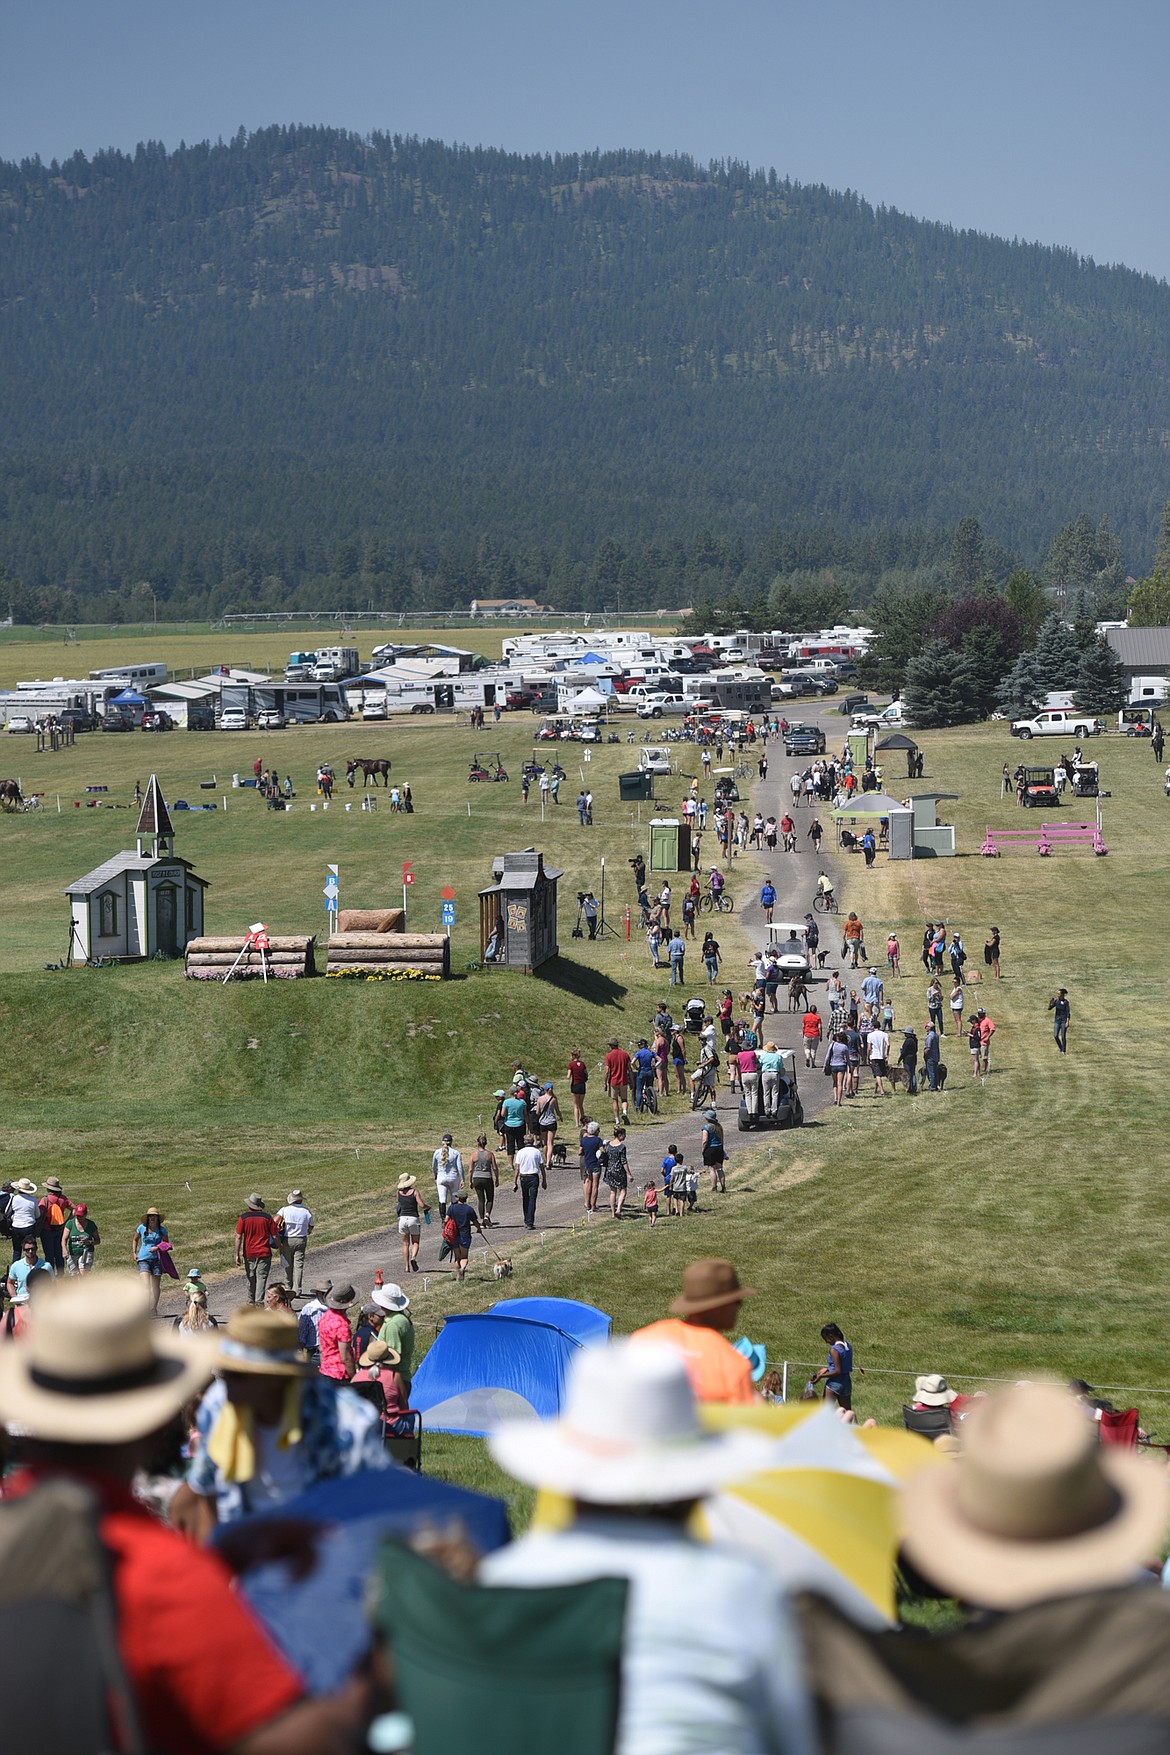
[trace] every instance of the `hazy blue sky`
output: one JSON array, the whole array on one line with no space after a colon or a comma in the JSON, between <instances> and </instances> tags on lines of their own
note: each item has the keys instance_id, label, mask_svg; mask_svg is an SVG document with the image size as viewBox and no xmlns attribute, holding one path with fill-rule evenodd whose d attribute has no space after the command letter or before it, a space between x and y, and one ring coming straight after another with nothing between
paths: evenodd
<instances>
[{"instance_id":1,"label":"hazy blue sky","mask_svg":"<svg viewBox=\"0 0 1170 1755\"><path fill-rule=\"evenodd\" d=\"M1170 278L1166 79L1170 58L1170 0L670 0L593 0L568 7L559 0L415 0L25 0L8 0L0 17L0 158L55 157L153 137L170 146L276 122L312 122L532 150L633 146L744 160L961 226L1053 243Z\"/></svg>"}]
</instances>

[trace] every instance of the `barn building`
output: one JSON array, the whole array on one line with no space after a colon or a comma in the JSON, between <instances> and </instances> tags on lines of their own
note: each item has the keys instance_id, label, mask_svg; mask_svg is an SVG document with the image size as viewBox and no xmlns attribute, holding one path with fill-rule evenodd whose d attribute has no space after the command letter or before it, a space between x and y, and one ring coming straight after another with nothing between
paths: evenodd
<instances>
[{"instance_id":1,"label":"barn building","mask_svg":"<svg viewBox=\"0 0 1170 1755\"><path fill-rule=\"evenodd\" d=\"M136 832L136 850L119 853L69 886L65 892L70 900L72 917L70 961L104 957L120 960L139 960L159 954L170 957L182 956L188 941L203 934L205 880L195 875L189 863L173 855L174 829L156 777L152 775L145 793Z\"/></svg>"}]
</instances>

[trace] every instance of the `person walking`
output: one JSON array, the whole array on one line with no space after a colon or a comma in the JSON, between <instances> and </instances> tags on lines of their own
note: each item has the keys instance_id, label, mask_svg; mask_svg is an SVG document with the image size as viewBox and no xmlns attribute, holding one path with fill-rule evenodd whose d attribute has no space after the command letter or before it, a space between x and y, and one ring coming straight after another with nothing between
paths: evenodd
<instances>
[{"instance_id":1,"label":"person walking","mask_svg":"<svg viewBox=\"0 0 1170 1755\"><path fill-rule=\"evenodd\" d=\"M685 960L686 946L685 941L678 929L676 928L668 944L668 955L670 963L670 983L672 987L685 985Z\"/></svg>"},{"instance_id":2,"label":"person walking","mask_svg":"<svg viewBox=\"0 0 1170 1755\"><path fill-rule=\"evenodd\" d=\"M38 1227L43 1254L57 1275L64 1273L63 1237L66 1221L73 1205L66 1196L59 1178L52 1174L44 1179L42 1196L38 1204Z\"/></svg>"},{"instance_id":3,"label":"person walking","mask_svg":"<svg viewBox=\"0 0 1170 1755\"><path fill-rule=\"evenodd\" d=\"M453 1136L447 1132L432 1157L432 1170L435 1181L440 1220L445 1220L447 1205L459 1188L464 1185L464 1174L461 1155L453 1146ZM525 1105L525 1124L527 1124L527 1105Z\"/></svg>"},{"instance_id":4,"label":"person walking","mask_svg":"<svg viewBox=\"0 0 1170 1755\"><path fill-rule=\"evenodd\" d=\"M1063 1054L1067 1052L1067 1034L1071 1011L1066 989L1061 987L1048 1003L1048 1010L1054 1013L1053 1026L1054 1039L1059 1051Z\"/></svg>"},{"instance_id":5,"label":"person walking","mask_svg":"<svg viewBox=\"0 0 1170 1755\"><path fill-rule=\"evenodd\" d=\"M888 1073L888 1064L890 1045L889 1035L878 1026L868 1032L866 1039L867 1054L870 1070L873 1076L875 1097L880 1097L885 1094L883 1081Z\"/></svg>"},{"instance_id":6,"label":"person walking","mask_svg":"<svg viewBox=\"0 0 1170 1755\"><path fill-rule=\"evenodd\" d=\"M887 963L890 976L895 979L900 976L900 946L896 933L892 932L888 935L887 944Z\"/></svg>"},{"instance_id":7,"label":"person walking","mask_svg":"<svg viewBox=\"0 0 1170 1755\"><path fill-rule=\"evenodd\" d=\"M530 1134L516 1154L514 1169L514 1192L519 1191L521 1196L524 1227L531 1231L535 1229L535 1216L539 1189L548 1187L543 1154Z\"/></svg>"},{"instance_id":8,"label":"person walking","mask_svg":"<svg viewBox=\"0 0 1170 1755\"><path fill-rule=\"evenodd\" d=\"M828 1361L813 1374L812 1382L824 1382L824 1400L835 1402L838 1408L848 1411L852 1408L853 1349L836 1323L827 1323L820 1331L821 1337L828 1345Z\"/></svg>"},{"instance_id":9,"label":"person walking","mask_svg":"<svg viewBox=\"0 0 1170 1755\"><path fill-rule=\"evenodd\" d=\"M993 926L990 930L984 946L984 958L985 966L991 970L994 978L998 980L1000 976L999 962L1000 958L1000 928Z\"/></svg>"},{"instance_id":10,"label":"person walking","mask_svg":"<svg viewBox=\"0 0 1170 1755\"><path fill-rule=\"evenodd\" d=\"M939 1034L943 1034L943 998L940 984L936 978L932 978L926 991L926 1001L930 1022Z\"/></svg>"},{"instance_id":11,"label":"person walking","mask_svg":"<svg viewBox=\"0 0 1170 1755\"><path fill-rule=\"evenodd\" d=\"M604 1164L603 1179L609 1191L609 1202L611 1215L615 1220L621 1217L628 1191L629 1171L625 1127L616 1127L613 1136L604 1149Z\"/></svg>"},{"instance_id":12,"label":"person walking","mask_svg":"<svg viewBox=\"0 0 1170 1755\"><path fill-rule=\"evenodd\" d=\"M36 1184L25 1176L4 1185L6 1200L6 1216L10 1230L12 1246L12 1261L20 1260L24 1241L29 1237L36 1238L39 1219L39 1213Z\"/></svg>"},{"instance_id":13,"label":"person walking","mask_svg":"<svg viewBox=\"0 0 1170 1755\"><path fill-rule=\"evenodd\" d=\"M536 1098L534 1106L535 1131L540 1137L543 1144L546 1169L551 1168L553 1150L558 1126L562 1116L553 1085L546 1082Z\"/></svg>"},{"instance_id":14,"label":"person walking","mask_svg":"<svg viewBox=\"0 0 1170 1755\"><path fill-rule=\"evenodd\" d=\"M955 980L962 983L963 979L963 969L966 959L966 953L959 932L953 931L948 951L949 961Z\"/></svg>"},{"instance_id":15,"label":"person walking","mask_svg":"<svg viewBox=\"0 0 1170 1755\"><path fill-rule=\"evenodd\" d=\"M458 1282L464 1281L471 1244L471 1232L473 1228L482 1235L483 1227L467 1199L466 1190L461 1187L456 1192L455 1198L449 1204L446 1225L454 1225L455 1235L451 1246L455 1269L455 1277Z\"/></svg>"},{"instance_id":16,"label":"person walking","mask_svg":"<svg viewBox=\"0 0 1170 1755\"><path fill-rule=\"evenodd\" d=\"M304 1265L308 1239L314 1227L313 1214L305 1204L302 1190L294 1189L289 1193L286 1205L277 1211L276 1218L281 1227L280 1248L285 1270L286 1284L295 1295L300 1296L303 1291Z\"/></svg>"},{"instance_id":17,"label":"person walking","mask_svg":"<svg viewBox=\"0 0 1170 1755\"><path fill-rule=\"evenodd\" d=\"M935 1092L939 1091L940 1037L935 1021L931 1016L925 1025L923 1041L923 1062L928 1091Z\"/></svg>"},{"instance_id":18,"label":"person walking","mask_svg":"<svg viewBox=\"0 0 1170 1755\"><path fill-rule=\"evenodd\" d=\"M710 1170L710 1191L727 1193L725 1169L726 1155L723 1131L716 1109L710 1108L703 1112L704 1125L701 1140L703 1164Z\"/></svg>"},{"instance_id":19,"label":"person walking","mask_svg":"<svg viewBox=\"0 0 1170 1755\"><path fill-rule=\"evenodd\" d=\"M600 1123L590 1120L581 1136L579 1161L585 1212L596 1213L599 1188L603 1165L604 1145L600 1136Z\"/></svg>"},{"instance_id":20,"label":"person walking","mask_svg":"<svg viewBox=\"0 0 1170 1755\"><path fill-rule=\"evenodd\" d=\"M65 1272L70 1275L84 1275L93 1270L95 1258L95 1249L102 1243L97 1223L88 1217L88 1209L86 1203L76 1203L72 1208L65 1227L64 1239L65 1253Z\"/></svg>"},{"instance_id":21,"label":"person walking","mask_svg":"<svg viewBox=\"0 0 1170 1755\"><path fill-rule=\"evenodd\" d=\"M399 1175L397 1186L396 1209L397 1230L401 1241L405 1274L419 1271L418 1258L423 1218L430 1210L418 1191L415 1176L407 1174Z\"/></svg>"},{"instance_id":22,"label":"person walking","mask_svg":"<svg viewBox=\"0 0 1170 1755\"><path fill-rule=\"evenodd\" d=\"M523 1144L528 1125L528 1104L525 1087L522 1083L514 1082L509 1094L500 1100L499 1111L503 1134L503 1142L510 1168L514 1169L516 1153Z\"/></svg>"},{"instance_id":23,"label":"person walking","mask_svg":"<svg viewBox=\"0 0 1170 1755\"><path fill-rule=\"evenodd\" d=\"M580 1129L585 1122L584 1103L588 1080L588 1070L578 1051L574 1048L571 1052L566 1072L569 1083L569 1089L572 1100L574 1125Z\"/></svg>"},{"instance_id":24,"label":"person walking","mask_svg":"<svg viewBox=\"0 0 1170 1755\"><path fill-rule=\"evenodd\" d=\"M709 985L714 985L718 976L720 964L720 945L709 929L705 934L701 950L701 956L706 970Z\"/></svg>"},{"instance_id":25,"label":"person walking","mask_svg":"<svg viewBox=\"0 0 1170 1755\"><path fill-rule=\"evenodd\" d=\"M765 877L760 894L760 904L764 912L765 923L771 924L773 917L773 912L777 899L777 893L769 875Z\"/></svg>"},{"instance_id":26,"label":"person walking","mask_svg":"<svg viewBox=\"0 0 1170 1755\"><path fill-rule=\"evenodd\" d=\"M907 1094L916 1095L918 1090L917 1068L919 1047L917 1035L912 1027L905 1027L902 1031L902 1041L898 1055L898 1065L905 1083Z\"/></svg>"},{"instance_id":27,"label":"person walking","mask_svg":"<svg viewBox=\"0 0 1170 1755\"><path fill-rule=\"evenodd\" d=\"M802 1017L801 1032L806 1068L815 1069L818 1048L823 1036L822 1021L817 1006L810 1002Z\"/></svg>"},{"instance_id":28,"label":"person walking","mask_svg":"<svg viewBox=\"0 0 1170 1755\"><path fill-rule=\"evenodd\" d=\"M629 1053L620 1047L618 1039L611 1037L604 1064L606 1088L611 1098L615 1123L619 1118L628 1124L629 1114L628 1109L631 1074L631 1063Z\"/></svg>"},{"instance_id":29,"label":"person walking","mask_svg":"<svg viewBox=\"0 0 1170 1755\"><path fill-rule=\"evenodd\" d=\"M640 1114L648 1104L647 1094L655 1082L656 1060L646 1038L640 1038L636 1049L631 1059L634 1082L635 1111Z\"/></svg>"},{"instance_id":30,"label":"person walking","mask_svg":"<svg viewBox=\"0 0 1170 1755\"><path fill-rule=\"evenodd\" d=\"M849 1059L847 1046L842 1038L835 1036L830 1040L826 1053L824 1065L825 1075L832 1078L833 1106L842 1106L849 1078Z\"/></svg>"},{"instance_id":31,"label":"person walking","mask_svg":"<svg viewBox=\"0 0 1170 1755\"><path fill-rule=\"evenodd\" d=\"M248 1287L248 1303L263 1304L271 1266L273 1241L279 1238L279 1226L275 1218L267 1212L264 1200L257 1192L247 1196L245 1209L237 1218L235 1244L235 1264L237 1268L243 1265Z\"/></svg>"},{"instance_id":32,"label":"person walking","mask_svg":"<svg viewBox=\"0 0 1170 1755\"><path fill-rule=\"evenodd\" d=\"M486 1134L479 1134L476 1143L477 1148L471 1160L471 1188L476 1198L479 1222L486 1228L491 1228L495 1192L499 1185L498 1163L494 1152L489 1149Z\"/></svg>"}]
</instances>

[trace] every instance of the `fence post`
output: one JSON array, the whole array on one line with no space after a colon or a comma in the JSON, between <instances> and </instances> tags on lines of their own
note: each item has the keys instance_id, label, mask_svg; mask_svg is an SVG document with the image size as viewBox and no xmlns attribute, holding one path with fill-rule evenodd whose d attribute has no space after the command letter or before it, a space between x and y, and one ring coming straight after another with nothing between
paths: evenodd
<instances>
[{"instance_id":1,"label":"fence post","mask_svg":"<svg viewBox=\"0 0 1170 1755\"><path fill-rule=\"evenodd\" d=\"M788 1398L788 1384L789 1362L784 1359L782 1370L782 1387L781 1398L782 1402L786 1403Z\"/></svg>"}]
</instances>

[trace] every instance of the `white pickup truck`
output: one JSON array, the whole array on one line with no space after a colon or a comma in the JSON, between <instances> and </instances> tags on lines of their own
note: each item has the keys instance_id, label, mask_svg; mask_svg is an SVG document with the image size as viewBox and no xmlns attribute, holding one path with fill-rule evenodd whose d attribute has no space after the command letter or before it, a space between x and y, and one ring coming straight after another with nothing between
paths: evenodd
<instances>
[{"instance_id":1,"label":"white pickup truck","mask_svg":"<svg viewBox=\"0 0 1170 1755\"><path fill-rule=\"evenodd\" d=\"M682 715L690 711L693 703L681 694L658 692L642 698L636 710L638 717L645 719L657 719L666 714L675 714Z\"/></svg>"},{"instance_id":2,"label":"white pickup truck","mask_svg":"<svg viewBox=\"0 0 1170 1755\"><path fill-rule=\"evenodd\" d=\"M1063 709L1052 709L1038 712L1034 717L1012 721L1011 735L1025 741L1037 736L1065 736L1078 741L1101 731L1100 723L1094 716Z\"/></svg>"}]
</instances>

